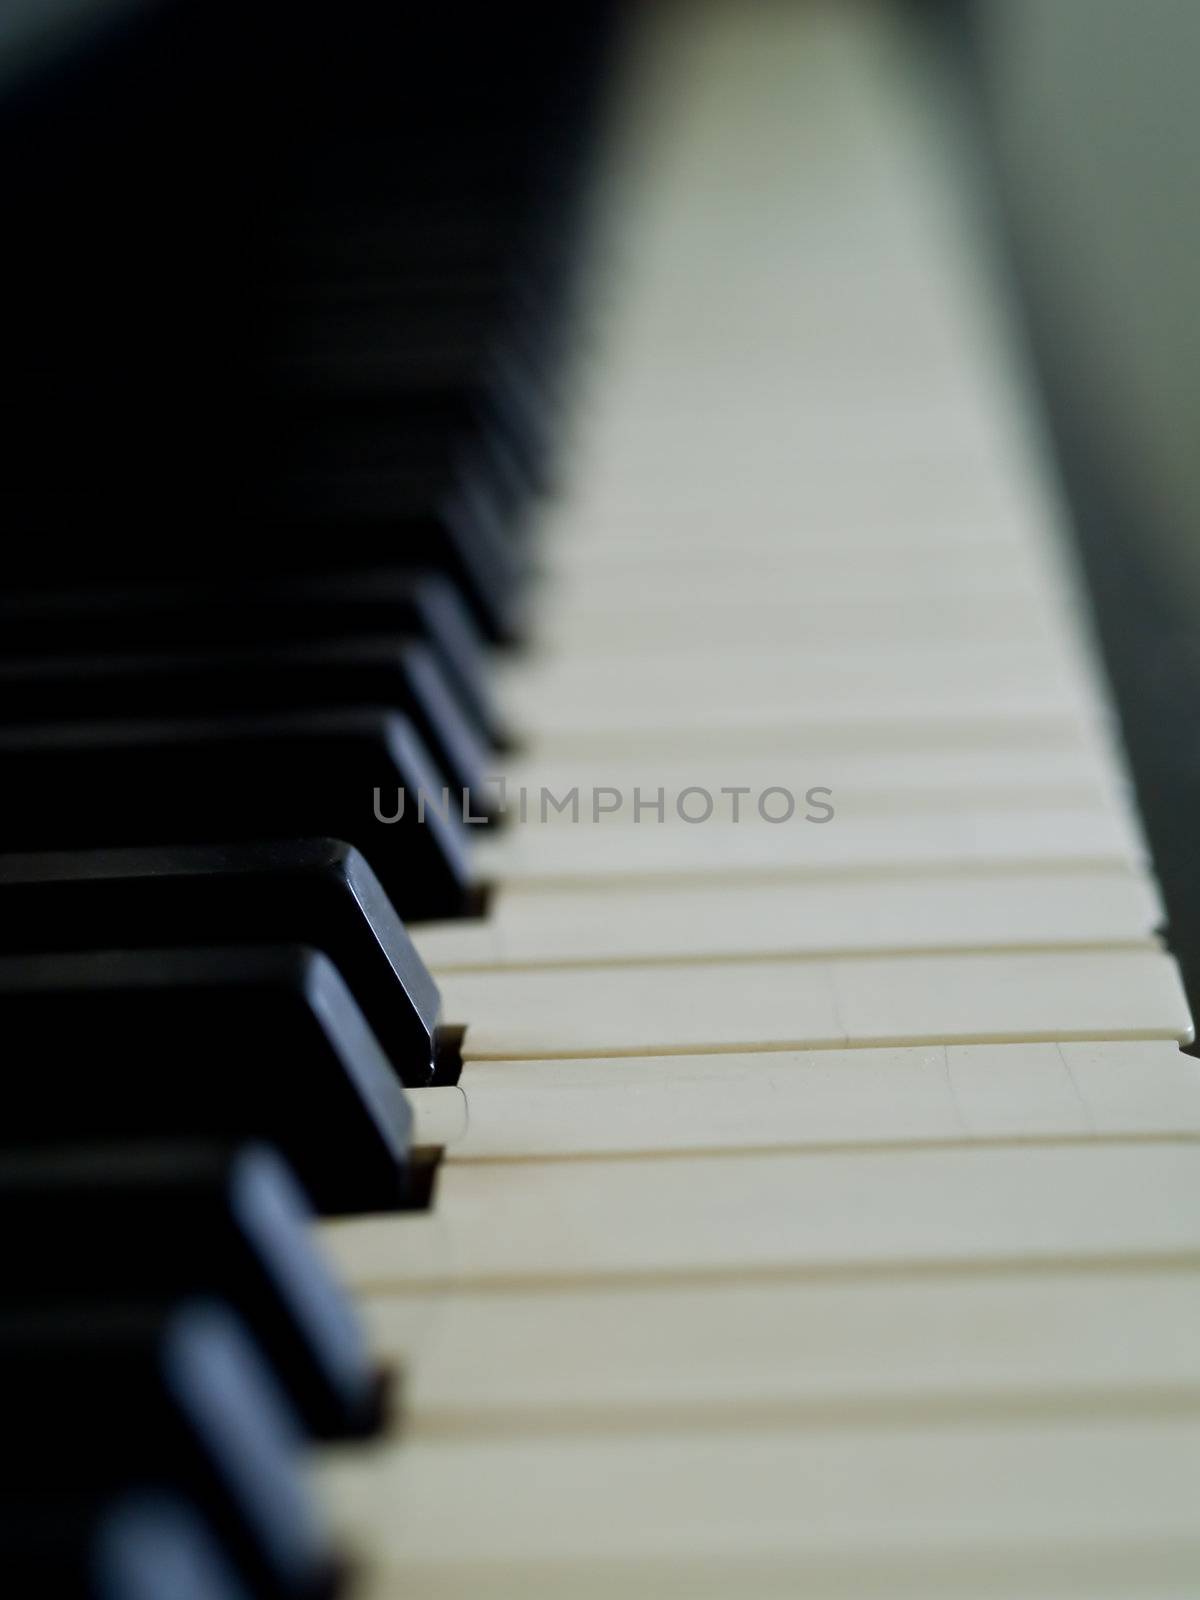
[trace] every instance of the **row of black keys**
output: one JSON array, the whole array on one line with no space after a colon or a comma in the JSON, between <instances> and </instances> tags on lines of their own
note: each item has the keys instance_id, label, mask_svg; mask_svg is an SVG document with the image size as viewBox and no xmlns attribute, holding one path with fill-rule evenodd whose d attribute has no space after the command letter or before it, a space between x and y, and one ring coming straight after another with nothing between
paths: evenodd
<instances>
[{"instance_id":1,"label":"row of black keys","mask_svg":"<svg viewBox=\"0 0 1200 1600\"><path fill-rule=\"evenodd\" d=\"M394 572L368 577L264 581L208 602L193 589L41 595L25 611L44 623L36 656L22 643L0 662L12 715L0 731L0 784L6 851L0 858L0 1010L14 1064L0 1130L0 1211L7 1225L0 1335L0 1401L7 1419L0 1562L14 1585L112 1600L321 1596L337 1586L337 1557L302 1474L304 1438L359 1436L381 1423L383 1392L352 1307L327 1273L309 1235L307 1216L419 1205L404 1084L428 1083L446 1059L437 992L401 920L464 915L477 908L461 812L485 814L487 761L499 738L481 674L482 652L459 590L444 575Z\"/></svg>"},{"instance_id":2,"label":"row of black keys","mask_svg":"<svg viewBox=\"0 0 1200 1600\"><path fill-rule=\"evenodd\" d=\"M436 803L451 779L449 751L487 748L453 689L422 697L433 659L428 636L388 646L398 682L413 652L421 662L406 709L336 709L194 719L45 722L6 732L14 786L5 802L8 843L68 842L74 847L0 855L0 1004L12 1065L0 1133L0 1213L7 1227L0 1333L0 1401L7 1419L0 1562L14 1585L112 1600L241 1600L245 1596L318 1597L338 1586L336 1553L303 1481L303 1438L359 1436L382 1421L382 1390L352 1308L325 1270L308 1232L308 1213L379 1211L422 1203L422 1174L414 1172L405 1084L427 1084L454 1056L440 1024L438 990L413 948L400 916L459 915L472 908L463 821ZM381 784L389 814L401 785L410 799L406 823L378 822L371 792ZM218 651L195 682L229 683L240 669ZM144 688L169 681L152 657L130 679ZM411 804L419 787L433 792L424 824ZM425 750L414 725L423 720L440 760ZM114 845L148 835L164 843Z\"/></svg>"},{"instance_id":3,"label":"row of black keys","mask_svg":"<svg viewBox=\"0 0 1200 1600\"><path fill-rule=\"evenodd\" d=\"M489 804L488 762L505 737L488 698L483 646L518 634L529 558L526 509L552 478L586 94L597 43L595 8L431 14L351 0L337 10L277 0L165 0L155 7L118 6L103 50L66 63L40 94L0 103L0 146L22 150L11 189L0 406L8 441L0 499L10 538L0 619L0 1015L11 1061L0 1133L0 1415L4 1415L0 1568L11 1589L103 1600L314 1600L337 1585L338 1557L303 1481L306 1441L365 1436L384 1420L387 1385L370 1358L355 1312L317 1254L308 1217L423 1205L431 1175L412 1142L406 1089L455 1070L437 991L403 924L479 912L466 843ZM122 535L62 552L60 532L91 533L98 522Z\"/></svg>"}]
</instances>

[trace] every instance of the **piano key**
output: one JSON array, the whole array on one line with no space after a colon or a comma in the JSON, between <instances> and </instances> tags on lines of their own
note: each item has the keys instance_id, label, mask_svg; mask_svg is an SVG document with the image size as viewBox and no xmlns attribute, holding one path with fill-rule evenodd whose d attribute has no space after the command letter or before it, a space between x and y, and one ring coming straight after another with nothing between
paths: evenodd
<instances>
[{"instance_id":1,"label":"piano key","mask_svg":"<svg viewBox=\"0 0 1200 1600\"><path fill-rule=\"evenodd\" d=\"M837 796L821 796L808 811L803 795L770 795L764 807L780 821L746 826L719 822L713 795L713 816L700 825L657 824L657 792L643 792L641 825L593 828L587 818L592 796L579 796L579 827L540 825L541 794L531 796L527 826L513 826L496 838L481 838L473 857L481 880L508 886L649 885L679 881L804 880L837 874L901 874L1032 870L1136 868L1145 858L1139 828L1124 809L1102 802L1091 806L1010 810L936 808L907 814L837 813ZM695 816L707 808L704 796L691 796L686 803ZM832 819L819 808L833 804Z\"/></svg>"},{"instance_id":2,"label":"piano key","mask_svg":"<svg viewBox=\"0 0 1200 1600\"><path fill-rule=\"evenodd\" d=\"M1039 545L986 544L975 550L952 544L941 550L917 549L902 552L886 547L867 556L860 550L841 548L811 550L801 539L793 547L750 544L751 560L741 541L720 551L711 548L687 551L651 542L635 555L623 549L558 539L550 543L543 558L544 579L539 604L575 616L610 617L682 603L730 606L757 605L766 593L781 589L807 605L815 601L850 604L863 599L907 599L926 606L934 596L951 606L966 596L1000 599L1025 594L1063 596L1065 581L1052 558Z\"/></svg>"},{"instance_id":3,"label":"piano key","mask_svg":"<svg viewBox=\"0 0 1200 1600\"><path fill-rule=\"evenodd\" d=\"M149 1485L191 1496L218 1528L252 1589L298 1597L323 1593L333 1571L327 1530L298 1467L298 1432L264 1362L236 1319L219 1304L197 1301L163 1314L114 1311L5 1312L0 1318L0 1380L8 1445L1 1473L9 1493L101 1499L128 1488Z\"/></svg>"},{"instance_id":4,"label":"piano key","mask_svg":"<svg viewBox=\"0 0 1200 1600\"><path fill-rule=\"evenodd\" d=\"M821 1047L1087 1039L1165 1038L1189 1043L1193 1028L1175 963L1161 949L1135 948L796 959L643 966L639 964L441 973L444 1016L468 1027L462 1047L463 1061L789 1049Z\"/></svg>"},{"instance_id":5,"label":"piano key","mask_svg":"<svg viewBox=\"0 0 1200 1600\"><path fill-rule=\"evenodd\" d=\"M1057 870L1047 865L1038 871L921 876L881 875L788 883L658 883L648 886L599 885L556 888L502 884L490 892L485 919L424 924L414 932L416 947L428 967L441 973L461 969L776 956L1143 943L1162 923L1164 914L1154 885L1147 875L1124 868Z\"/></svg>"},{"instance_id":6,"label":"piano key","mask_svg":"<svg viewBox=\"0 0 1200 1600\"><path fill-rule=\"evenodd\" d=\"M533 748L503 757L494 778L496 795L503 776L510 813L523 787L531 797L528 809L541 821L540 790L543 785L558 797L577 785L592 815L592 789L617 788L630 810L634 787L650 797L663 787L669 814L677 809L679 791L696 785L718 796L729 786L742 785L754 796L777 784L800 796L817 784L835 791L841 810L902 810L941 805L956 807L1089 804L1101 798L1129 800L1128 780L1115 751L1101 728L1089 741L1081 728L1075 741L1053 748L1035 739L1014 747L983 743L905 748L895 742L854 748L839 745L836 735L806 744L802 753L769 752L770 734L728 751L696 749L690 760L667 750L641 756L606 753L559 756ZM732 816L731 797L723 795L722 811ZM558 815L547 809L547 821Z\"/></svg>"},{"instance_id":7,"label":"piano key","mask_svg":"<svg viewBox=\"0 0 1200 1600\"><path fill-rule=\"evenodd\" d=\"M148 1600L167 1592L176 1600L247 1600L248 1594L208 1521L180 1496L142 1492L120 1495L99 1504L10 1500L0 1515L0 1561L10 1583L19 1591L77 1595L86 1600Z\"/></svg>"},{"instance_id":8,"label":"piano key","mask_svg":"<svg viewBox=\"0 0 1200 1600\"><path fill-rule=\"evenodd\" d=\"M695 661L687 653L560 660L508 677L504 699L506 717L529 741L644 728L702 727L709 731L746 723L771 725L834 722L962 719L972 710L980 717L1016 721L1060 712L1091 721L1101 714L1099 696L1077 670L1047 660L1047 652L1001 649L962 651L948 659L936 653L791 655L783 651L741 652L733 663L723 657Z\"/></svg>"},{"instance_id":9,"label":"piano key","mask_svg":"<svg viewBox=\"0 0 1200 1600\"><path fill-rule=\"evenodd\" d=\"M948 601L962 593L996 592L1018 580L1036 586L1062 579L1050 552L1036 541L1005 538L1000 529L989 538L987 527L933 529L915 529L912 542L899 539L893 518L879 519L873 545L864 531L857 540L840 529L804 524L778 529L760 523L740 531L735 545L724 528L709 522L687 536L667 526L652 539L623 527L596 528L589 535L584 511L565 506L556 518L556 537L546 542L538 562L549 586L570 587L582 606L592 586L613 610L619 608L625 585L685 580L690 598L693 582L717 591L709 599L721 599L721 578L743 584L748 596L759 599L772 576L798 584L801 598L847 599L870 594L942 594ZM886 523L886 536L878 532L879 523Z\"/></svg>"},{"instance_id":10,"label":"piano key","mask_svg":"<svg viewBox=\"0 0 1200 1600\"><path fill-rule=\"evenodd\" d=\"M308 321L306 345L286 350L280 367L285 394L357 399L417 396L448 432L462 437L483 421L501 431L527 480L539 482L548 446L549 376L531 356L529 330L509 324L502 330L485 315L459 305L457 317L446 328L414 329L404 315L412 306L413 285L391 274L384 285L359 280L346 285L338 280L287 286L288 308L298 305ZM338 308L334 338L322 339L330 306Z\"/></svg>"},{"instance_id":11,"label":"piano key","mask_svg":"<svg viewBox=\"0 0 1200 1600\"><path fill-rule=\"evenodd\" d=\"M273 647L152 654L0 658L0 723L81 722L90 718L157 718L365 706L377 706L407 717L451 788L468 791L482 806L487 755L479 737L459 707L430 649L422 643L364 639Z\"/></svg>"},{"instance_id":12,"label":"piano key","mask_svg":"<svg viewBox=\"0 0 1200 1600\"><path fill-rule=\"evenodd\" d=\"M413 1091L414 1143L445 1145L444 1162L656 1154L705 1150L814 1149L860 1144L963 1143L975 1140L1058 1139L1200 1133L1200 1068L1171 1041L1099 1041L815 1050L811 1051L468 1062L456 1086Z\"/></svg>"},{"instance_id":13,"label":"piano key","mask_svg":"<svg viewBox=\"0 0 1200 1600\"><path fill-rule=\"evenodd\" d=\"M289 443L296 456L285 461L279 488L270 491L269 522L291 536L294 551L322 550L336 531L333 560L272 560L279 567L314 565L437 571L453 583L485 638L497 643L517 637L522 564L506 533L504 517L480 455L469 472L459 460L443 484L411 482L414 466L424 475L433 440L416 438L402 417L367 415L320 417L316 429L294 429Z\"/></svg>"},{"instance_id":14,"label":"piano key","mask_svg":"<svg viewBox=\"0 0 1200 1600\"><path fill-rule=\"evenodd\" d=\"M299 949L233 946L223 949L97 951L0 959L0 1018L14 1050L0 1144L7 1152L66 1143L125 1144L143 1139L188 1138L233 1145L255 1138L277 1143L320 1212L395 1207L405 1198L410 1112L397 1079L334 966L321 954ZM45 1071L22 1070L17 1040L33 1040Z\"/></svg>"},{"instance_id":15,"label":"piano key","mask_svg":"<svg viewBox=\"0 0 1200 1600\"><path fill-rule=\"evenodd\" d=\"M233 1307L254 1339L307 1429L322 1437L363 1435L377 1427L381 1414L381 1379L369 1356L358 1315L332 1276L311 1237L309 1204L283 1160L268 1146L246 1146L231 1151L173 1143L103 1149L51 1149L36 1156L0 1156L0 1217L10 1242L4 1297L8 1308L120 1304L167 1307L198 1295L212 1295Z\"/></svg>"},{"instance_id":16,"label":"piano key","mask_svg":"<svg viewBox=\"0 0 1200 1600\"><path fill-rule=\"evenodd\" d=\"M569 1593L580 1600L600 1600L619 1581L635 1592L713 1600L734 1592L781 1600L799 1591L880 1600L903 1593L983 1600L1016 1593L1061 1600L1078 1593L1174 1600L1186 1593L1200 1555L1189 1489L1200 1467L1200 1432L1190 1417L1048 1418L1020 1415L1002 1425L989 1421L948 1428L914 1420L850 1429L613 1429L608 1435L520 1434L510 1439L414 1440L367 1463L330 1463L324 1481L338 1525L371 1562L367 1600L399 1595L406 1583L446 1598L475 1594L484 1574L501 1600ZM454 1499L470 1484L469 1517Z\"/></svg>"},{"instance_id":17,"label":"piano key","mask_svg":"<svg viewBox=\"0 0 1200 1600\"><path fill-rule=\"evenodd\" d=\"M555 535L573 560L605 563L618 559L684 560L704 552L728 555L731 499L744 492L737 548L752 554L803 556L853 552L865 563L932 548L953 560L955 550L967 561L997 545L1003 550L1043 549L1048 543L1045 517L1032 516L1028 493L1010 471L980 470L979 463L942 453L935 474L919 453L907 462L878 462L870 473L847 473L839 462L790 477L783 495L771 479L736 485L728 497L722 485L706 479L701 491L695 471L672 481L663 473L654 499L634 493L619 479L591 480L576 471L570 499L555 511ZM730 382L727 372L715 368L717 386Z\"/></svg>"},{"instance_id":18,"label":"piano key","mask_svg":"<svg viewBox=\"0 0 1200 1600\"><path fill-rule=\"evenodd\" d=\"M1167 1393L1191 1410L1200 1396L1200 1354L1189 1335L1200 1302L1200 1275L1194 1266L917 1277L913 1276L582 1285L415 1291L367 1296L363 1308L375 1347L384 1358L404 1362L406 1417L413 1436L447 1441L546 1430L579 1434L649 1426L847 1427L928 1413L941 1420L1012 1417L1035 1410L1050 1415L1156 1412Z\"/></svg>"},{"instance_id":19,"label":"piano key","mask_svg":"<svg viewBox=\"0 0 1200 1600\"><path fill-rule=\"evenodd\" d=\"M50 850L149 844L212 844L289 837L339 837L361 849L400 915L415 918L461 914L471 895L459 796L446 797L424 749L404 719L376 710L146 722L100 722L0 729L0 781L6 793L6 843L10 849Z\"/></svg>"},{"instance_id":20,"label":"piano key","mask_svg":"<svg viewBox=\"0 0 1200 1600\"><path fill-rule=\"evenodd\" d=\"M690 720L680 725L596 728L573 733L565 728L514 741L523 758L545 770L602 762L616 773L636 762L642 767L637 779L653 793L658 784L648 782L647 764L666 762L665 779L684 762L699 776L713 764L783 753L783 763L774 768L786 776L789 761L801 755L807 760L845 757L857 763L880 757L919 759L929 754L947 761L965 752L1007 755L1015 767L1025 752L1070 752L1103 760L1109 744L1105 728L1069 712L1042 712L1014 717L996 715L986 718L953 717L945 713L902 719L857 717L845 723L825 715L811 717L789 716L773 723L744 720L708 729Z\"/></svg>"},{"instance_id":21,"label":"piano key","mask_svg":"<svg viewBox=\"0 0 1200 1600\"><path fill-rule=\"evenodd\" d=\"M402 1082L426 1083L434 1072L439 1045L440 995L376 877L358 851L335 840L309 839L248 844L0 855L0 951L11 954L100 949L302 943L329 955Z\"/></svg>"},{"instance_id":22,"label":"piano key","mask_svg":"<svg viewBox=\"0 0 1200 1600\"><path fill-rule=\"evenodd\" d=\"M806 602L792 593L765 592L756 605L733 608L718 602L593 617L577 616L557 622L552 615L538 629L545 644L575 649L582 640L584 652L620 655L651 633L660 649L673 648L680 642L718 639L730 654L758 648L786 648L799 638L833 647L853 638L862 640L865 648L902 650L935 645L946 647L972 641L1012 645L1014 649L1042 647L1062 632L1061 614L1040 596L966 598L949 607L941 598L864 598L854 602Z\"/></svg>"},{"instance_id":23,"label":"piano key","mask_svg":"<svg viewBox=\"0 0 1200 1600\"><path fill-rule=\"evenodd\" d=\"M490 740L498 724L483 687L482 651L478 636L452 585L437 576L384 573L287 577L227 584L105 586L0 596L0 653L12 656L160 653L199 648L214 650L351 639L417 640L426 643L478 735Z\"/></svg>"},{"instance_id":24,"label":"piano key","mask_svg":"<svg viewBox=\"0 0 1200 1600\"><path fill-rule=\"evenodd\" d=\"M829 1151L762 1151L573 1160L446 1162L439 1174L436 1211L397 1219L363 1217L327 1223L321 1234L345 1280L362 1294L444 1286L520 1286L657 1279L751 1280L854 1275L1005 1272L1017 1266L1106 1267L1136 1262L1147 1267L1195 1262L1200 1246L1200 1147L1186 1134L1176 1139L1014 1144L988 1143Z\"/></svg>"}]
</instances>

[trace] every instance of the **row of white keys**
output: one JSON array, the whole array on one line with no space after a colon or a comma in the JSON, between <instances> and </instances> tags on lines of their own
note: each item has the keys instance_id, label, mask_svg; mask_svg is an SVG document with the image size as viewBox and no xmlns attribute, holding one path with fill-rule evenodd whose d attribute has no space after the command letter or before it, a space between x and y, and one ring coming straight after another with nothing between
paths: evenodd
<instances>
[{"instance_id":1,"label":"row of white keys","mask_svg":"<svg viewBox=\"0 0 1200 1600\"><path fill-rule=\"evenodd\" d=\"M464 1041L460 1083L414 1094L418 1140L444 1147L429 1212L329 1224L328 1243L364 1303L379 1350L405 1370L405 1425L375 1450L330 1462L324 1477L375 1600L395 1594L782 1600L794 1596L1183 1600L1200 1568L1190 1485L1200 1464L1200 1365L1190 1333L1200 1297L1200 1076L1176 1045L1191 1029L1175 969L1154 938L1161 911L1035 460L991 316L944 208L920 105L932 94L885 15L870 7L711 4L643 12L654 46L615 225L626 274L612 300L548 567L541 648L507 674L506 705L527 747L507 769L508 791L582 788L580 823L551 809L480 845L487 917L416 932ZM835 820L688 824L673 813L686 788L832 788ZM594 788L620 790L626 812L587 820ZM670 814L626 827L634 786Z\"/></svg>"}]
</instances>

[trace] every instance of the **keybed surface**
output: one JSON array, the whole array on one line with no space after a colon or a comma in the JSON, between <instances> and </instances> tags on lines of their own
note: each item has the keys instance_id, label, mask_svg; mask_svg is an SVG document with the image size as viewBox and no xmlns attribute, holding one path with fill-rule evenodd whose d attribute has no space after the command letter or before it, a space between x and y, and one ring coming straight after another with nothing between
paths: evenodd
<instances>
[{"instance_id":1,"label":"keybed surface","mask_svg":"<svg viewBox=\"0 0 1200 1600\"><path fill-rule=\"evenodd\" d=\"M1191 1033L1037 422L985 235L956 157L951 91L902 13L874 4L701 4L643 9L604 181L580 395L565 476L546 523L535 645L505 670L503 704L517 747L499 777L531 807L475 851L489 899L482 921L425 925L413 935L463 1036L459 1083L411 1091L419 1141L443 1149L429 1212L326 1223L325 1241L365 1307L378 1349L404 1369L406 1405L392 1435L366 1450L328 1454L320 1476L370 1596L728 1596L1181 1597L1200 1572L1193 1489L1200 1462L1200 1373L1192 1334L1200 1299L1200 1073L1179 1047ZM789 787L801 801L789 821L680 818L684 790ZM538 813L541 787L581 791L582 816ZM806 791L828 789L832 818L804 822ZM671 814L633 820L635 785ZM621 814L588 810L599 789L623 796Z\"/></svg>"}]
</instances>

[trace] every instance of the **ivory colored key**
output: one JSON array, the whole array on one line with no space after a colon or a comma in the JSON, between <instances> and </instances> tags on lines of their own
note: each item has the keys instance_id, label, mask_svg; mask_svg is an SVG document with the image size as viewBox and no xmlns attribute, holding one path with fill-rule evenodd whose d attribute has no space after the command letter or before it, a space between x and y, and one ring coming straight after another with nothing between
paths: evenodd
<instances>
[{"instance_id":1,"label":"ivory colored key","mask_svg":"<svg viewBox=\"0 0 1200 1600\"><path fill-rule=\"evenodd\" d=\"M1012 1265L1200 1261L1200 1141L1183 1138L1130 1143L986 1144L819 1153L760 1151L666 1157L446 1163L438 1176L435 1208L427 1215L352 1219L324 1224L323 1237L338 1267L356 1290L375 1294L414 1285L523 1284L664 1276L751 1279L763 1276L916 1270L979 1271Z\"/></svg>"},{"instance_id":2,"label":"ivory colored key","mask_svg":"<svg viewBox=\"0 0 1200 1600\"><path fill-rule=\"evenodd\" d=\"M664 965L439 973L446 1022L466 1024L463 1060L791 1049L810 1047L1086 1038L1192 1038L1191 1020L1174 961L1157 948L1105 950L859 957Z\"/></svg>"},{"instance_id":3,"label":"ivory colored key","mask_svg":"<svg viewBox=\"0 0 1200 1600\"><path fill-rule=\"evenodd\" d=\"M863 601L902 600L925 607L934 596L948 606L982 597L1003 604L1009 599L1042 592L1053 582L1052 570L1025 551L1007 551L1001 558L989 551L969 568L949 566L936 577L915 564L907 573L878 572L861 560L838 567L829 562L810 565L800 551L761 556L751 564L740 550L730 550L725 561L636 565L607 569L588 562L578 574L560 558L552 578L548 577L540 601L548 611L560 609L573 619L600 619L671 609L682 602L737 608L756 605L776 584L799 593L807 606L817 602L848 605ZM556 542L551 552L568 551L570 547Z\"/></svg>"},{"instance_id":4,"label":"ivory colored key","mask_svg":"<svg viewBox=\"0 0 1200 1600\"><path fill-rule=\"evenodd\" d=\"M1121 867L998 874L855 877L797 882L679 883L633 888L621 885L560 888L500 885L491 895L485 920L419 925L412 938L427 966L444 973L460 967L493 967L897 951L1145 942L1164 917L1151 879Z\"/></svg>"},{"instance_id":5,"label":"ivory colored key","mask_svg":"<svg viewBox=\"0 0 1200 1600\"><path fill-rule=\"evenodd\" d=\"M410 1091L417 1144L444 1144L446 1162L720 1150L810 1148L834 1146L1191 1133L1200 1136L1200 1065L1168 1041L1009 1044L511 1062L468 1063L457 1086Z\"/></svg>"},{"instance_id":6,"label":"ivory colored key","mask_svg":"<svg viewBox=\"0 0 1200 1600\"><path fill-rule=\"evenodd\" d=\"M713 759L771 754L808 759L831 755L858 758L881 752L951 757L965 750L986 749L1017 758L1026 750L1091 751L1103 740L1104 730L1070 713L1041 712L1014 719L996 715L989 718L911 717L904 720L858 718L844 725L836 720L790 718L771 724L735 724L709 729L693 725L673 727L544 732L523 746L533 759L558 761L687 761L696 767ZM642 782L650 778L643 768Z\"/></svg>"},{"instance_id":7,"label":"ivory colored key","mask_svg":"<svg viewBox=\"0 0 1200 1600\"><path fill-rule=\"evenodd\" d=\"M807 882L676 882L627 887L621 882L574 886L502 885L493 892L484 921L424 924L414 929L414 940L428 966L437 970L759 956L1144 942L1162 920L1161 902L1150 878L1122 867L985 874L816 878Z\"/></svg>"},{"instance_id":8,"label":"ivory colored key","mask_svg":"<svg viewBox=\"0 0 1200 1600\"><path fill-rule=\"evenodd\" d=\"M961 538L958 528L899 549L890 542L872 550L869 558L835 529L826 530L824 544L802 526L773 532L756 526L740 532L736 545L701 528L692 537L631 538L627 531L610 528L589 539L572 530L570 516L556 519L556 537L539 552L548 584L572 588L582 602L587 586L598 585L597 594L616 610L626 584L660 580L685 588L691 598L694 583L718 583L718 575L735 575L758 595L762 592L764 574L802 580L807 594L854 596L875 591L953 594L995 590L1012 582L1014 576L1039 584L1059 571L1050 551L1036 543Z\"/></svg>"},{"instance_id":9,"label":"ivory colored key","mask_svg":"<svg viewBox=\"0 0 1200 1600\"><path fill-rule=\"evenodd\" d=\"M661 754L556 756L552 750L540 754L536 741L523 758L507 760L491 777L490 798L501 801L500 777L506 809L516 810L522 788L527 793L527 814L541 820L540 791L543 786L559 797L578 786L588 817L594 816L593 790L602 790L599 820L627 819L632 812L634 788L649 796L664 788L668 815L676 811L678 796L685 789L699 787L715 796L722 816L733 817L733 795L724 791L741 788L737 817L756 815L759 795L776 785L800 797L816 786L831 790L839 810L903 810L952 806L960 809L1093 804L1102 797L1127 796L1128 783L1114 752L1101 737L1087 745L1050 748L1033 740L1023 747L916 748L832 748L823 743L797 751L771 750L769 734L761 740L762 748L723 753L698 751L691 759ZM555 821L561 814L547 805L546 820Z\"/></svg>"},{"instance_id":10,"label":"ivory colored key","mask_svg":"<svg viewBox=\"0 0 1200 1600\"><path fill-rule=\"evenodd\" d=\"M862 652L827 657L783 650L694 659L686 651L610 659L567 658L510 674L502 701L504 715L531 740L558 732L693 725L710 729L728 724L833 721L977 716L1012 719L1067 711L1089 720L1098 714L1098 694L1076 669L1046 662L1043 652L994 648L989 651L897 654Z\"/></svg>"},{"instance_id":11,"label":"ivory colored key","mask_svg":"<svg viewBox=\"0 0 1200 1600\"><path fill-rule=\"evenodd\" d=\"M995 541L972 546L953 538L897 550L884 545L865 562L862 552L832 538L822 547L795 529L790 539L763 537L760 529L750 529L736 542L650 540L635 544L627 538L581 540L566 534L550 542L541 552L550 602L555 591L575 602L619 610L633 583L677 595L685 588L689 599L710 591L710 598L724 599L728 584L757 600L770 580L801 581L806 594L823 598L854 597L869 593L959 594L1002 591L1024 583L1038 588L1060 576L1056 562L1043 546Z\"/></svg>"},{"instance_id":12,"label":"ivory colored key","mask_svg":"<svg viewBox=\"0 0 1200 1600\"><path fill-rule=\"evenodd\" d=\"M937 649L947 654L984 641L1009 650L1043 650L1063 637L1061 612L1027 595L982 600L970 596L953 605L922 606L866 597L853 604L840 602L806 603L799 580L793 594L787 588L765 593L757 604L733 610L725 605L684 602L644 620L581 615L571 623L548 621L539 628L542 646L576 662L597 662L670 650L695 659L719 640L731 656L766 650L797 653L797 646L835 650L849 639L860 640L865 659ZM546 657L547 674L555 669Z\"/></svg>"},{"instance_id":13,"label":"ivory colored key","mask_svg":"<svg viewBox=\"0 0 1200 1600\"><path fill-rule=\"evenodd\" d=\"M687 797L686 808L694 822L666 821L666 799L651 793L627 802L639 815L630 827L594 827L587 824L592 797L555 796L579 826L543 826L535 819L479 841L474 857L484 881L575 884L596 881L652 882L694 878L798 878L830 873L864 872L910 874L922 870L969 872L976 869L1134 865L1146 854L1137 823L1123 810L1103 802L1088 807L1032 808L1008 811L939 809L897 814L851 813L839 817L836 796L773 794L754 797L775 820L739 826L718 818L716 795ZM541 815L541 795L529 801L531 819Z\"/></svg>"},{"instance_id":14,"label":"ivory colored key","mask_svg":"<svg viewBox=\"0 0 1200 1600\"><path fill-rule=\"evenodd\" d=\"M998 1596L1131 1596L1181 1600L1200 1565L1193 1490L1200 1471L1200 1424L1189 1413L1144 1417L983 1419L948 1427L916 1422L861 1428L637 1430L561 1437L412 1441L334 1465L325 1475L335 1519L372 1557L375 1574L367 1600L414 1592L435 1596L551 1596L595 1600L615 1592L707 1600L739 1594L778 1600L800 1593L879 1600L932 1594L993 1600Z\"/></svg>"},{"instance_id":15,"label":"ivory colored key","mask_svg":"<svg viewBox=\"0 0 1200 1600\"><path fill-rule=\"evenodd\" d=\"M852 553L869 562L876 553L906 555L913 551L961 552L967 560L998 545L1002 549L1052 545L1055 537L1045 501L1023 478L994 464L982 472L978 463L942 452L935 473L921 454L906 462L874 463L872 472L851 474L828 466L790 475L781 495L767 482L745 485L737 547L748 555ZM662 476L662 493L653 501L634 493L622 480L576 477L571 497L554 511L554 534L573 560L641 559L647 547L667 558L687 559L704 551L727 557L733 497L711 481L701 485L694 471L674 480Z\"/></svg>"},{"instance_id":16,"label":"ivory colored key","mask_svg":"<svg viewBox=\"0 0 1200 1600\"><path fill-rule=\"evenodd\" d=\"M1156 1410L1164 1403L1200 1409L1200 1270L1171 1270L1021 1273L956 1277L618 1285L410 1292L366 1298L363 1308L376 1354L405 1370L405 1437L453 1439L512 1431L580 1432L654 1423L810 1428L815 1424L988 1415L998 1420L1035 1409L1062 1416Z\"/></svg>"}]
</instances>

